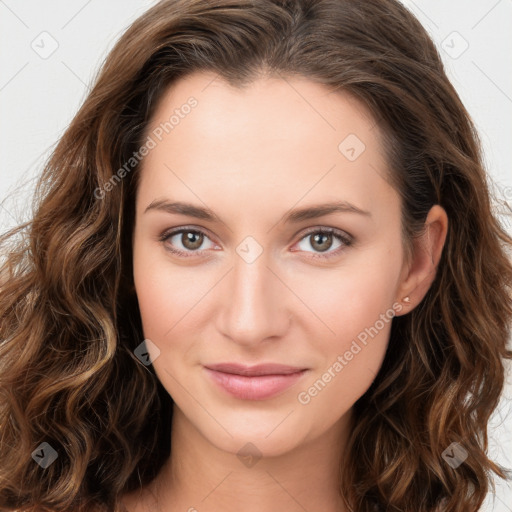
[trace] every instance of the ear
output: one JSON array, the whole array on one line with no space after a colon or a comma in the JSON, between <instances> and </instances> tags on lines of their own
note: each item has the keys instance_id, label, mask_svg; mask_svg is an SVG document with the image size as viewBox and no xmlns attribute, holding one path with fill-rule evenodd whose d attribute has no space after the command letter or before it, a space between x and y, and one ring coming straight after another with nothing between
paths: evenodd
<instances>
[{"instance_id":1,"label":"ear","mask_svg":"<svg viewBox=\"0 0 512 512\"><path fill-rule=\"evenodd\" d=\"M396 301L403 306L400 314L405 314L409 312L420 303L428 291L435 278L437 269L445 242L448 229L448 218L444 209L439 205L434 205L429 212L425 224L424 233L413 241L412 255L404 265L397 292ZM404 297L410 297L410 302L403 302Z\"/></svg>"}]
</instances>

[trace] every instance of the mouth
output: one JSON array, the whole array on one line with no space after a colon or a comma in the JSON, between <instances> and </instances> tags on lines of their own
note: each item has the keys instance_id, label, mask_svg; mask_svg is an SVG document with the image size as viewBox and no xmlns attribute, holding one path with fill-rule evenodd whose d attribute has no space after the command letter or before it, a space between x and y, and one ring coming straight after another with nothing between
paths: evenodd
<instances>
[{"instance_id":1,"label":"mouth","mask_svg":"<svg viewBox=\"0 0 512 512\"><path fill-rule=\"evenodd\" d=\"M225 373L248 376L282 375L286 375L295 373L307 369L303 367L292 366L275 363L265 363L251 366L233 362L227 362L229 363L224 363L205 365L208 369Z\"/></svg>"},{"instance_id":2,"label":"mouth","mask_svg":"<svg viewBox=\"0 0 512 512\"><path fill-rule=\"evenodd\" d=\"M205 366L204 369L210 379L224 392L239 399L248 400L262 400L277 396L281 394L299 381L308 371L308 369L283 365L269 364L250 367L242 365L230 363Z\"/></svg>"}]
</instances>

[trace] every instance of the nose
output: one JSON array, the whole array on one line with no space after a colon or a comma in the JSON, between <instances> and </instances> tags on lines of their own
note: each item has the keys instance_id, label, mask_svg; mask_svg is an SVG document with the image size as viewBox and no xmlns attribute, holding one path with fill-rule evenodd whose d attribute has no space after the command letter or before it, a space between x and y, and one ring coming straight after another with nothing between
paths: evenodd
<instances>
[{"instance_id":1,"label":"nose","mask_svg":"<svg viewBox=\"0 0 512 512\"><path fill-rule=\"evenodd\" d=\"M254 347L265 341L275 340L284 335L288 329L291 315L290 306L290 292L284 284L276 271L272 269L265 252L253 263L248 263L238 255L234 256L233 268L223 281L220 292L220 310L218 318L218 329L225 336L231 339L235 343L249 347Z\"/></svg>"}]
</instances>

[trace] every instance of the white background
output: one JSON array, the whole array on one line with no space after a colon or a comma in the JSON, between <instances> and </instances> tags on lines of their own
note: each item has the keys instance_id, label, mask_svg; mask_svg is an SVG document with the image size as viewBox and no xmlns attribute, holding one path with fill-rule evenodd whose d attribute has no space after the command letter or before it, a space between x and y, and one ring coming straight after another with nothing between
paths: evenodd
<instances>
[{"instance_id":1,"label":"white background","mask_svg":"<svg viewBox=\"0 0 512 512\"><path fill-rule=\"evenodd\" d=\"M43 163L88 93L92 79L109 50L128 25L155 2L151 0L54 0L42 2L38 0L0 0L0 151L0 231L4 230L30 216L30 193ZM512 0L402 0L424 25L438 45L449 75L476 124L482 139L488 169L498 195L512 202L512 68L510 62L512 35ZM498 462L512 469L512 384L509 384L491 424L490 432L491 438L490 455ZM486 501L483 511L512 512L512 486L497 480L497 492ZM512 231L510 219L502 218L508 230ZM59 45L51 55L43 55L52 49L52 45Z\"/></svg>"}]
</instances>

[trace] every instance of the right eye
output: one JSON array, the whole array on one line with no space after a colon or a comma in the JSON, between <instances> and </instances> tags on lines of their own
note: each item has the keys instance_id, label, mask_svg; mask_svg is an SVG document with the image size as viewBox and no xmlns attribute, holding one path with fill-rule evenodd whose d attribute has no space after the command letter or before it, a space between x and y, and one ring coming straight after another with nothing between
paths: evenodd
<instances>
[{"instance_id":1,"label":"right eye","mask_svg":"<svg viewBox=\"0 0 512 512\"><path fill-rule=\"evenodd\" d=\"M196 253L202 253L205 249L198 250L203 244L205 240L209 240L208 236L202 231L190 228L180 228L169 231L167 231L160 236L160 240L164 243L166 249L180 256L187 257L193 256Z\"/></svg>"}]
</instances>

